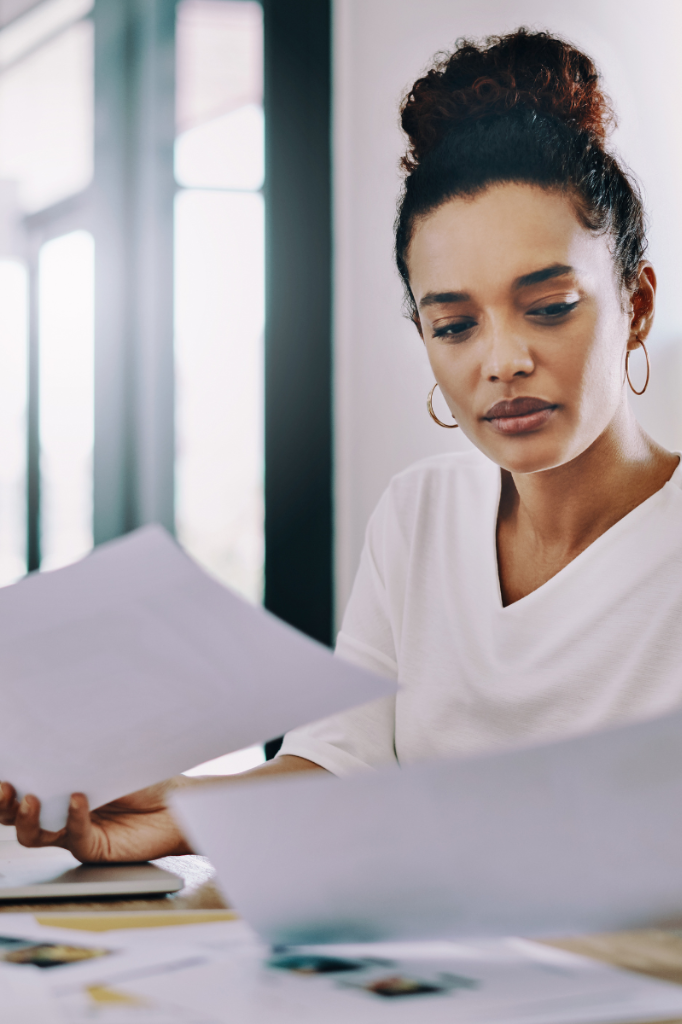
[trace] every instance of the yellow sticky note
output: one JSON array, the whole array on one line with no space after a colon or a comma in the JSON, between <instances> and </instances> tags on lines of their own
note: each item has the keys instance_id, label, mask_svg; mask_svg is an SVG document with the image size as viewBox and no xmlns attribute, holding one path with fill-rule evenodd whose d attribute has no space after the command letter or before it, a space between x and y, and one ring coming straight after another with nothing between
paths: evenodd
<instances>
[{"instance_id":1,"label":"yellow sticky note","mask_svg":"<svg viewBox=\"0 0 682 1024\"><path fill-rule=\"evenodd\" d=\"M47 927L69 928L76 930L98 932L135 928L153 928L236 920L240 917L234 910L217 910L141 911L133 911L74 913L49 913L35 916L35 920L40 924Z\"/></svg>"},{"instance_id":2,"label":"yellow sticky note","mask_svg":"<svg viewBox=\"0 0 682 1024\"><path fill-rule=\"evenodd\" d=\"M89 997L91 1002L97 1005L109 1005L114 1004L118 1005L139 1006L147 1005L145 1000L124 992L101 985L93 985L86 988Z\"/></svg>"}]
</instances>

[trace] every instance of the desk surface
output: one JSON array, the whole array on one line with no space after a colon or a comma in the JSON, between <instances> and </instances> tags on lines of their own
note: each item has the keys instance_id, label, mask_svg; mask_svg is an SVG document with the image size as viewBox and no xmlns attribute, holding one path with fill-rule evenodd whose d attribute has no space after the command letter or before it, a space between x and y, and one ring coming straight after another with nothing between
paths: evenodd
<instances>
[{"instance_id":1,"label":"desk surface","mask_svg":"<svg viewBox=\"0 0 682 1024\"><path fill-rule=\"evenodd\" d=\"M0 914L4 912L50 913L132 911L159 912L217 910L226 909L228 905L213 880L213 870L205 858L193 856L163 858L154 863L181 876L186 884L179 893L142 899L134 898L127 899L113 898L96 901L20 901L0 904ZM654 977L682 984L682 930L644 929L644 930L553 940L547 944ZM670 1024L682 1024L682 1020Z\"/></svg>"}]
</instances>

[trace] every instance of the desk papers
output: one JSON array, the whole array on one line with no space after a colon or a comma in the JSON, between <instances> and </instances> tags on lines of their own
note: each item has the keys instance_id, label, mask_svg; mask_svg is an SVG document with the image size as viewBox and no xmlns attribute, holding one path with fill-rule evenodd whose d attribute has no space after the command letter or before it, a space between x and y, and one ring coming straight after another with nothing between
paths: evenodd
<instances>
[{"instance_id":1,"label":"desk papers","mask_svg":"<svg viewBox=\"0 0 682 1024\"><path fill-rule=\"evenodd\" d=\"M229 899L266 940L278 943L327 942L520 934L535 935L614 930L682 917L682 712L655 720L534 748L461 760L437 762L341 780L328 776L298 776L177 793L173 805L188 835L213 863Z\"/></svg>"},{"instance_id":2,"label":"desk papers","mask_svg":"<svg viewBox=\"0 0 682 1024\"><path fill-rule=\"evenodd\" d=\"M35 793L43 802L43 826L53 830L63 826L70 792L85 791L93 808L228 752L277 736L291 728L396 691L394 684L332 657L330 652L259 608L252 607L204 574L159 527L148 527L101 547L77 565L50 573L36 574L0 592L0 778L11 781L21 793Z\"/></svg>"},{"instance_id":3,"label":"desk papers","mask_svg":"<svg viewBox=\"0 0 682 1024\"><path fill-rule=\"evenodd\" d=\"M0 964L0 993L2 1020L10 1024L58 1024L57 1009L44 980Z\"/></svg>"},{"instance_id":4,"label":"desk papers","mask_svg":"<svg viewBox=\"0 0 682 1024\"><path fill-rule=\"evenodd\" d=\"M516 939L461 943L443 942L375 944L269 949L242 921L93 933L39 926L25 915L0 915L0 933L23 937L23 963L0 963L0 986L14 982L15 1005L21 1010L22 981L26 1013L12 1017L12 1024L90 1024L94 1020L107 1024L321 1024L414 1024L557 1024L601 1024L678 1019L682 1013L682 986L643 977L555 949ZM28 1016L36 1006L36 994L51 1000L40 1016ZM50 955L50 943L55 963L47 971L31 964Z\"/></svg>"}]
</instances>

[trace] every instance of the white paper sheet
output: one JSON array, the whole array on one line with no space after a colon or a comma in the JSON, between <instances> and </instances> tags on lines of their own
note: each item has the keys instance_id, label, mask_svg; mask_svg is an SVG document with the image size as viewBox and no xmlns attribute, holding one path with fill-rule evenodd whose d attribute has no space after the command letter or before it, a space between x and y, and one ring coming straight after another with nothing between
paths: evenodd
<instances>
[{"instance_id":1,"label":"white paper sheet","mask_svg":"<svg viewBox=\"0 0 682 1024\"><path fill-rule=\"evenodd\" d=\"M108 948L112 955L41 970L29 965L0 964L1 1010L13 1009L12 1024L90 1024L94 1019L102 1024L315 1024L402 1024L501 1024L583 1024L667 1020L682 1016L682 987L650 979L551 948L517 939L459 943L447 942L395 943L269 949L242 920L96 933L43 926L27 915L11 914L0 917L1 933L77 947Z\"/></svg>"},{"instance_id":2,"label":"white paper sheet","mask_svg":"<svg viewBox=\"0 0 682 1024\"><path fill-rule=\"evenodd\" d=\"M161 965L126 980L106 983L122 998L114 1024L153 1024L157 1021L212 1024L355 1024L495 1024L586 1024L669 1019L682 1015L682 987L652 980L566 953L514 939L483 943L433 943L294 948L274 952L239 932L240 941L230 942L223 937L231 925L222 925L222 942L202 934L216 926L197 926L192 939L198 949L214 952L203 964L164 972ZM58 1000L72 1024L83 1024L92 1019L93 1009L84 993L69 989ZM100 1006L101 1020L110 1021Z\"/></svg>"},{"instance_id":3,"label":"white paper sheet","mask_svg":"<svg viewBox=\"0 0 682 1024\"><path fill-rule=\"evenodd\" d=\"M682 917L682 712L657 720L536 748L458 761L446 761L343 780L326 777L288 777L260 783L178 793L173 806L196 847L209 857L230 900L270 942L317 942L519 934L542 935L633 927Z\"/></svg>"},{"instance_id":4,"label":"white paper sheet","mask_svg":"<svg viewBox=\"0 0 682 1024\"><path fill-rule=\"evenodd\" d=\"M258 608L252 607L207 576L159 527L148 527L101 547L77 565L50 573L36 574L0 592L0 673L2 701L0 720L0 778L12 781L20 793L33 792L43 800L43 821L46 828L62 827L70 792L84 790L94 807L225 753L277 736L291 728L393 692L396 685L332 657L329 651Z\"/></svg>"},{"instance_id":5,"label":"white paper sheet","mask_svg":"<svg viewBox=\"0 0 682 1024\"><path fill-rule=\"evenodd\" d=\"M207 961L211 955L210 951L202 949L200 941L190 942L181 927L152 929L153 934L146 934L144 930L116 931L101 933L43 926L28 914L4 914L0 915L0 967L6 973L25 976L29 974L49 981L50 991L57 995L79 990L88 985L126 982L134 978L158 972L165 973ZM55 944L74 950L93 950L96 955L81 958L77 955L48 968L38 968L29 963L11 963L4 959L9 949L7 940L24 940L28 944L30 960L30 947ZM0 1020L2 1020L2 1002L0 998Z\"/></svg>"},{"instance_id":6,"label":"white paper sheet","mask_svg":"<svg viewBox=\"0 0 682 1024\"><path fill-rule=\"evenodd\" d=\"M56 1000L52 996L46 984L46 979L40 977L38 971L30 968L24 971L14 970L0 963L0 1019L7 1024L65 1024L64 1018Z\"/></svg>"},{"instance_id":7,"label":"white paper sheet","mask_svg":"<svg viewBox=\"0 0 682 1024\"><path fill-rule=\"evenodd\" d=\"M110 987L153 976L166 977L178 971L210 962L217 948L222 952L244 942L243 926L231 940L219 939L220 927L209 926L208 934L195 933L196 926L188 926L188 931L195 934L191 943L182 926L97 933L41 925L29 914L0 914L0 1020L9 1024L124 1024L191 1024L213 1024L192 1012L168 1012L165 1007L158 1008L145 998L128 998ZM25 940L20 952L27 962L13 963L2 958L13 949L6 939ZM55 962L50 968L38 967L32 962L53 946ZM77 959L89 950L94 954L91 958ZM254 943L247 928L245 941Z\"/></svg>"}]
</instances>

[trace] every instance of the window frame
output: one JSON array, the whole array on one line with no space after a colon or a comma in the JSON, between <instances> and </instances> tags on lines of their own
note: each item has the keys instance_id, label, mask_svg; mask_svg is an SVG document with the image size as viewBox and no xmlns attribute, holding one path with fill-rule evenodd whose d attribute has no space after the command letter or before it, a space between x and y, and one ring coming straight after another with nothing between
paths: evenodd
<instances>
[{"instance_id":1,"label":"window frame","mask_svg":"<svg viewBox=\"0 0 682 1024\"><path fill-rule=\"evenodd\" d=\"M333 402L332 379L332 178L331 141L331 0L263 0L264 9L266 164L265 493L265 607L323 644L332 644L334 614L333 595Z\"/></svg>"},{"instance_id":2,"label":"window frame","mask_svg":"<svg viewBox=\"0 0 682 1024\"><path fill-rule=\"evenodd\" d=\"M92 182L85 189L36 212L25 215L21 220L24 248L22 256L27 268L29 309L28 316L27 428L26 447L26 564L28 572L39 570L41 562L40 524L41 502L39 416L39 367L40 349L38 303L38 269L40 250L46 242L77 230L85 230L94 234L92 211ZM92 20L92 12L82 17L62 25L56 33L51 33L39 45L28 50L16 61L2 68L0 74L72 28L76 23Z\"/></svg>"},{"instance_id":3,"label":"window frame","mask_svg":"<svg viewBox=\"0 0 682 1024\"><path fill-rule=\"evenodd\" d=\"M40 566L40 517L37 274L38 253L44 241L81 228L94 234L96 255L95 366L94 536L96 545L152 521L174 530L173 205L176 188L173 173L176 0L96 0L92 12L95 40L95 179L85 191L25 218L30 295L28 466L28 569ZM331 48L331 0L264 0L264 103L266 123L265 526L265 604L272 612L323 643L331 644L333 618Z\"/></svg>"}]
</instances>

